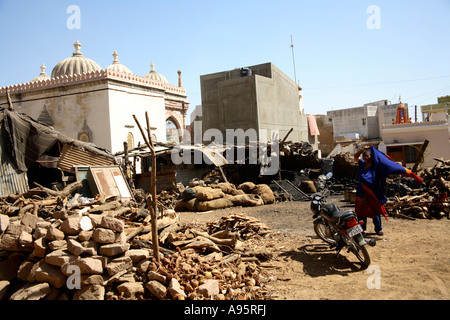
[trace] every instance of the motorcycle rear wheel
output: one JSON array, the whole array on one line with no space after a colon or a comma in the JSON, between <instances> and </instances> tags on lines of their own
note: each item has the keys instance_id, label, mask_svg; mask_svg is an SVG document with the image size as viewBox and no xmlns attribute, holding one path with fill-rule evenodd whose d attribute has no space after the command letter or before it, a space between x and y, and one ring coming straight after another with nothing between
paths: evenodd
<instances>
[{"instance_id":1,"label":"motorcycle rear wheel","mask_svg":"<svg viewBox=\"0 0 450 320\"><path fill-rule=\"evenodd\" d=\"M358 245L352 238L353 243L350 247L350 250L358 259L363 265L363 266L367 267L370 265L371 261L371 259L367 249L365 245L363 246Z\"/></svg>"},{"instance_id":2,"label":"motorcycle rear wheel","mask_svg":"<svg viewBox=\"0 0 450 320\"><path fill-rule=\"evenodd\" d=\"M330 227L327 225L323 219L316 219L314 222L314 230L316 234L320 239L329 244L332 245L336 244L336 242L333 237L331 233Z\"/></svg>"}]
</instances>

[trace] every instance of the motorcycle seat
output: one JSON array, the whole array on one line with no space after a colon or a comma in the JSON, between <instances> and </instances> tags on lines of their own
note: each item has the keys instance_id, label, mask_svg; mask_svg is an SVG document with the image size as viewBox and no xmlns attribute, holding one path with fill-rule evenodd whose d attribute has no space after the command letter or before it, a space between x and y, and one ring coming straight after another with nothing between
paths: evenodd
<instances>
[{"instance_id":1,"label":"motorcycle seat","mask_svg":"<svg viewBox=\"0 0 450 320\"><path fill-rule=\"evenodd\" d=\"M347 210L343 212L340 211L338 207L334 204L330 203L331 204L326 204L323 208L324 213L328 215L331 218L332 222L337 224L341 222L343 222L356 217L353 211L351 210Z\"/></svg>"}]
</instances>

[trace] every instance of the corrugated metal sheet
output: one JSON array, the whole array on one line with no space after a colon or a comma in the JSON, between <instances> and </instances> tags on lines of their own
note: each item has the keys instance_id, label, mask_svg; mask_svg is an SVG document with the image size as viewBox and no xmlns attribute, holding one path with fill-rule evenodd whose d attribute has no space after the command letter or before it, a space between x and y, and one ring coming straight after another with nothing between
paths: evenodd
<instances>
[{"instance_id":1,"label":"corrugated metal sheet","mask_svg":"<svg viewBox=\"0 0 450 320\"><path fill-rule=\"evenodd\" d=\"M67 171L72 171L74 166L103 166L114 165L113 160L91 152L82 149L71 145L65 144L62 149L57 167L62 170Z\"/></svg>"},{"instance_id":2,"label":"corrugated metal sheet","mask_svg":"<svg viewBox=\"0 0 450 320\"><path fill-rule=\"evenodd\" d=\"M1 130L1 123L0 125L0 196L18 193L20 194L25 192L29 190L28 181L26 172L18 172L10 162L7 156L3 151L5 150L4 142Z\"/></svg>"}]
</instances>

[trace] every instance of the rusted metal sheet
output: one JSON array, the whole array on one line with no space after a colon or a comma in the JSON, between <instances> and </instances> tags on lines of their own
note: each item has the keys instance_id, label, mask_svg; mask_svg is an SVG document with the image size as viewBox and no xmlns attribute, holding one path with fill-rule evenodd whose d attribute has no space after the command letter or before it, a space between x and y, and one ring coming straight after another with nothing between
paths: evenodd
<instances>
[{"instance_id":1,"label":"rusted metal sheet","mask_svg":"<svg viewBox=\"0 0 450 320\"><path fill-rule=\"evenodd\" d=\"M29 190L28 181L26 172L21 172L15 169L7 155L5 151L5 148L1 131L1 123L0 126L0 196L5 196L5 195L18 193L20 194L25 192Z\"/></svg>"},{"instance_id":2,"label":"rusted metal sheet","mask_svg":"<svg viewBox=\"0 0 450 320\"><path fill-rule=\"evenodd\" d=\"M68 144L65 144L63 147L58 164L58 168L64 171L72 171L74 166L105 166L114 165L113 160L91 152L82 149Z\"/></svg>"}]
</instances>

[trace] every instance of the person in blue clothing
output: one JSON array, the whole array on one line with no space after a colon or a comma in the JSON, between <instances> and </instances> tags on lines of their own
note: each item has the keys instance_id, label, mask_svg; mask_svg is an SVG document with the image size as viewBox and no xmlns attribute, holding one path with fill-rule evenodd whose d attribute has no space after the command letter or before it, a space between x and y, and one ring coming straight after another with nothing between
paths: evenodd
<instances>
[{"instance_id":1,"label":"person in blue clothing","mask_svg":"<svg viewBox=\"0 0 450 320\"><path fill-rule=\"evenodd\" d=\"M369 145L356 152L354 156L355 162L357 162L359 166L358 177L358 183L355 204L355 212L359 220L364 222L363 226L363 230L366 231L367 225L367 217L371 217L374 225L376 234L379 235L383 235L382 228L381 216L379 212L371 205L370 201L364 191L364 188L362 182L362 177L368 174L373 169L372 167L373 163L371 154L370 145ZM362 159L359 158L362 154Z\"/></svg>"},{"instance_id":2,"label":"person in blue clothing","mask_svg":"<svg viewBox=\"0 0 450 320\"><path fill-rule=\"evenodd\" d=\"M355 212L359 219L364 221L363 229L366 230L366 223L368 217L372 218L375 228L376 235L383 235L381 219L381 214L387 219L387 212L384 206L387 200L384 194L384 189L388 174L400 174L415 178L420 184L423 180L410 170L393 161L390 157L378 150L373 146L368 145L355 153L354 158L359 165L358 182L356 193L355 208ZM362 154L362 159L359 158Z\"/></svg>"}]
</instances>

